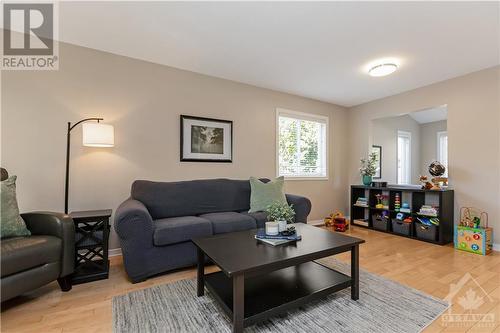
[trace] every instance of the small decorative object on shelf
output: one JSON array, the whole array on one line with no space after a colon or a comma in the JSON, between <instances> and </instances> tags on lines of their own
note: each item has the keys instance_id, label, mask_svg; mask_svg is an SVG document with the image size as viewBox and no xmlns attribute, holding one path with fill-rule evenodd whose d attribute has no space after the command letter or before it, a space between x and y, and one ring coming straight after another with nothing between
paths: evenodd
<instances>
[{"instance_id":1,"label":"small decorative object on shelf","mask_svg":"<svg viewBox=\"0 0 500 333\"><path fill-rule=\"evenodd\" d=\"M80 211L70 213L75 225L75 271L72 277L72 284L78 284L103 279L107 279L109 274L108 245L109 231L110 227L109 220L113 211L109 209L108 210L88 211Z\"/></svg>"},{"instance_id":2,"label":"small decorative object on shelf","mask_svg":"<svg viewBox=\"0 0 500 333\"><path fill-rule=\"evenodd\" d=\"M439 207L434 207L430 205L422 205L418 213L419 215L423 215L427 216L436 217L438 216L438 213Z\"/></svg>"},{"instance_id":3,"label":"small decorative object on shelf","mask_svg":"<svg viewBox=\"0 0 500 333\"><path fill-rule=\"evenodd\" d=\"M377 160L378 158L376 153L373 152L369 154L368 158L361 158L360 161L360 166L359 170L362 177L362 181L365 186L369 186L371 185L373 176L376 174L377 168Z\"/></svg>"},{"instance_id":4,"label":"small decorative object on shelf","mask_svg":"<svg viewBox=\"0 0 500 333\"><path fill-rule=\"evenodd\" d=\"M448 183L448 178L446 177L441 177L445 174L446 168L446 167L439 162L437 161L433 161L429 166L429 172L433 177L431 181L433 185L431 189L434 190L440 190L444 187L447 187Z\"/></svg>"},{"instance_id":5,"label":"small decorative object on shelf","mask_svg":"<svg viewBox=\"0 0 500 333\"><path fill-rule=\"evenodd\" d=\"M486 255L490 254L492 252L493 242L493 228L488 226L488 214L472 207L462 207L460 210L461 217L460 218L460 225L455 227L455 243L454 241L455 248L461 250L477 254Z\"/></svg>"},{"instance_id":6,"label":"small decorative object on shelf","mask_svg":"<svg viewBox=\"0 0 500 333\"><path fill-rule=\"evenodd\" d=\"M356 201L355 206L362 207L369 207L368 203L368 199L365 197L358 197Z\"/></svg>"},{"instance_id":7,"label":"small decorative object on shelf","mask_svg":"<svg viewBox=\"0 0 500 333\"><path fill-rule=\"evenodd\" d=\"M402 207L398 210L403 213L407 213L410 214L411 212L410 206L409 203L405 202L403 202Z\"/></svg>"},{"instance_id":8,"label":"small decorative object on shelf","mask_svg":"<svg viewBox=\"0 0 500 333\"><path fill-rule=\"evenodd\" d=\"M421 188L425 190L429 190L434 186L428 181L428 177L426 176L421 175L419 179L419 181L421 184Z\"/></svg>"},{"instance_id":9,"label":"small decorative object on shelf","mask_svg":"<svg viewBox=\"0 0 500 333\"><path fill-rule=\"evenodd\" d=\"M399 212L401 207L401 201L399 193L397 193L395 194L394 203L394 208L396 212Z\"/></svg>"},{"instance_id":10,"label":"small decorative object on shelf","mask_svg":"<svg viewBox=\"0 0 500 333\"><path fill-rule=\"evenodd\" d=\"M388 196L384 194L376 194L375 196L377 199L377 203L375 206L375 208L380 209L388 209L388 204L387 202Z\"/></svg>"},{"instance_id":11,"label":"small decorative object on shelf","mask_svg":"<svg viewBox=\"0 0 500 333\"><path fill-rule=\"evenodd\" d=\"M287 223L292 223L295 215L295 211L293 209L293 205L289 205L284 203L275 202L267 207L266 211L267 215L269 221L273 221L278 222L279 226L279 232L284 231L287 227Z\"/></svg>"}]
</instances>

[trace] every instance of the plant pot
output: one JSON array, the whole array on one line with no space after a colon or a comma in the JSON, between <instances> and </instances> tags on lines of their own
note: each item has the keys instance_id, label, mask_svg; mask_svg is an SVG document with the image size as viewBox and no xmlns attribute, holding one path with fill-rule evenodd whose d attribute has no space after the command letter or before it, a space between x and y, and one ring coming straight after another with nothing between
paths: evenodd
<instances>
[{"instance_id":1,"label":"plant pot","mask_svg":"<svg viewBox=\"0 0 500 333\"><path fill-rule=\"evenodd\" d=\"M370 186L372 182L372 176L363 175L362 177L362 181L365 186Z\"/></svg>"},{"instance_id":2,"label":"plant pot","mask_svg":"<svg viewBox=\"0 0 500 333\"><path fill-rule=\"evenodd\" d=\"M276 221L278 224L279 232L281 232L287 230L287 221L285 220L279 220L281 221Z\"/></svg>"}]
</instances>

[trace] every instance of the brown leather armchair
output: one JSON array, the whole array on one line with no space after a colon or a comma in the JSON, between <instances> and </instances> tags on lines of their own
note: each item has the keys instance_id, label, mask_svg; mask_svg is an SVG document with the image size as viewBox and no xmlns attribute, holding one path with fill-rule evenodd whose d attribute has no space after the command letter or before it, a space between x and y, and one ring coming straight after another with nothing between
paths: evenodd
<instances>
[{"instance_id":1,"label":"brown leather armchair","mask_svg":"<svg viewBox=\"0 0 500 333\"><path fill-rule=\"evenodd\" d=\"M71 281L70 277L74 270L75 246L75 230L72 218L64 213L44 212L33 212L21 215L31 233L31 236L6 238L1 240L1 302L7 300L42 286L57 279L62 291L71 291ZM3 180L9 176L3 167L1 174Z\"/></svg>"}]
</instances>

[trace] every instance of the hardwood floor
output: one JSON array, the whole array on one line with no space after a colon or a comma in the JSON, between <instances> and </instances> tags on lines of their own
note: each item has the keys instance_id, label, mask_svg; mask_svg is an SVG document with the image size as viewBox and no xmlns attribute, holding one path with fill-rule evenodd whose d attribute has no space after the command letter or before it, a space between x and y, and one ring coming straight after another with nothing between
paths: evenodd
<instances>
[{"instance_id":1,"label":"hardwood floor","mask_svg":"<svg viewBox=\"0 0 500 333\"><path fill-rule=\"evenodd\" d=\"M500 332L500 252L485 257L454 250L451 246L440 246L369 230L358 227L347 233L365 239L366 243L360 246L360 267L444 300L450 291L450 285L462 281L466 282L453 299L451 309L453 315L470 314L471 322L466 325L447 326L443 319L451 318L445 314L426 328L425 332ZM159 284L195 277L196 272L194 268L179 271L153 278L138 284L132 284L128 281L122 265L121 257L112 257L110 279L86 284L76 285L70 292L62 293L55 282L31 293L2 304L1 325L1 332L36 332L40 333L59 332L108 332L112 331L111 314L111 300L113 296ZM350 260L349 254L344 254L335 257L346 262ZM471 311L463 309L462 305L470 307L479 306ZM474 278L467 281L467 272ZM214 271L216 267L208 267L207 270ZM493 317L492 322L486 322Z\"/></svg>"}]
</instances>

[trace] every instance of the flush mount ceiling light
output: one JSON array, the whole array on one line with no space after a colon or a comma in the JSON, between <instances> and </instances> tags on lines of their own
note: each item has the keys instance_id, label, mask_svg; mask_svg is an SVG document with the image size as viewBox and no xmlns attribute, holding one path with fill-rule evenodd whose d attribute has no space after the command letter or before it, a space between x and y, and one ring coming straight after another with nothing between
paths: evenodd
<instances>
[{"instance_id":1,"label":"flush mount ceiling light","mask_svg":"<svg viewBox=\"0 0 500 333\"><path fill-rule=\"evenodd\" d=\"M382 63L375 65L368 70L369 75L373 77L380 77L388 75L394 72L398 69L398 65L396 63L390 62L385 62L387 63Z\"/></svg>"}]
</instances>

